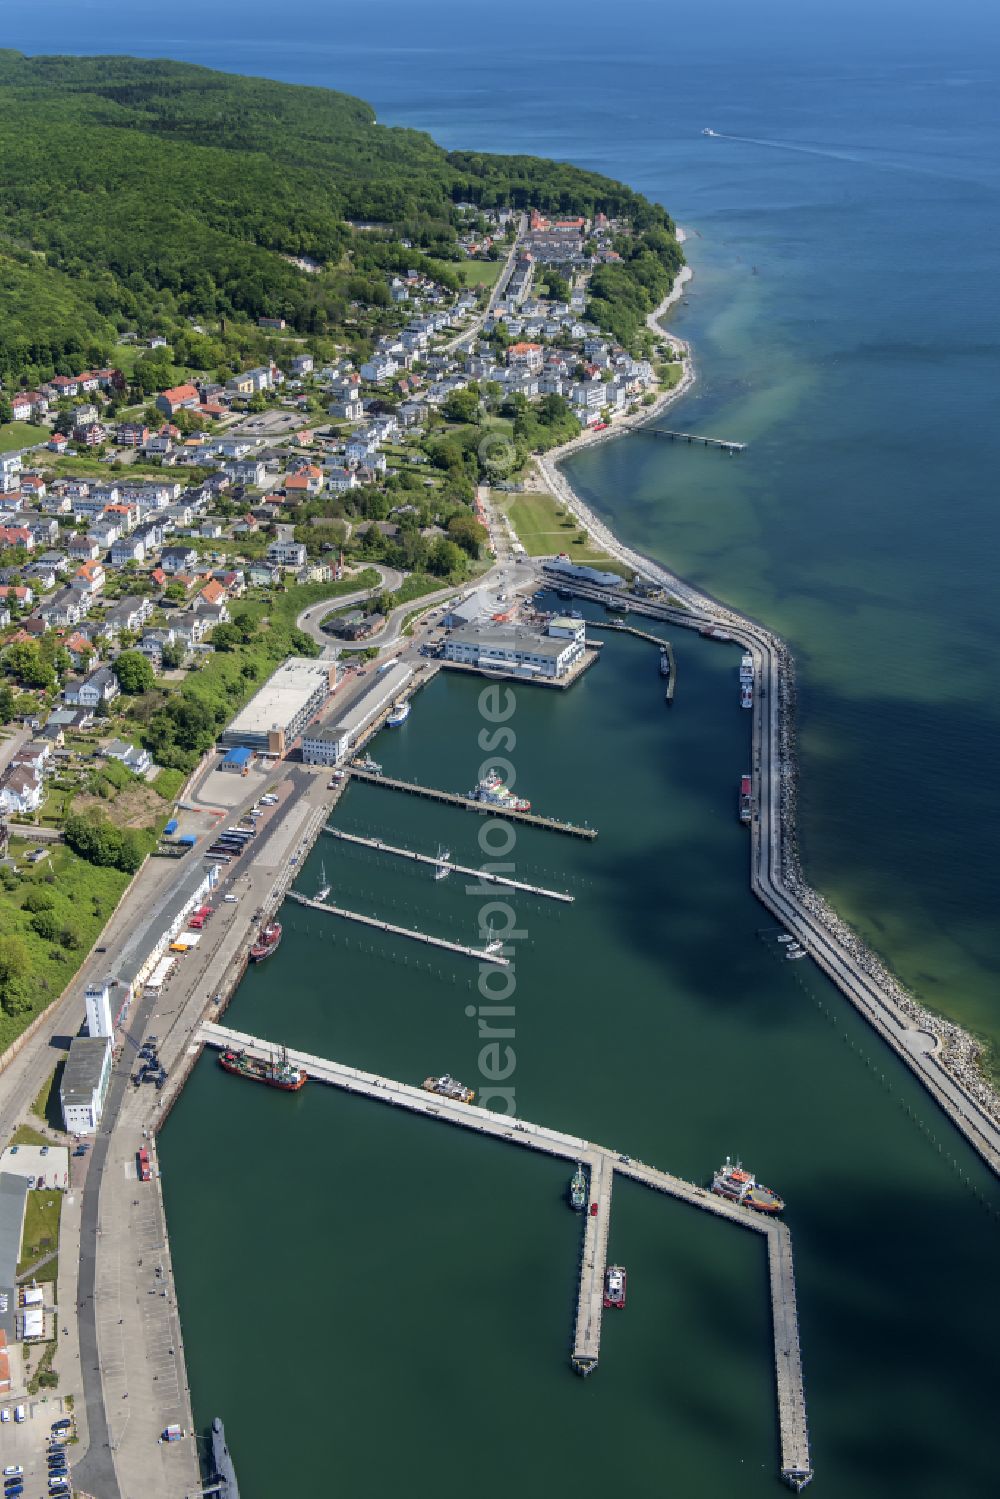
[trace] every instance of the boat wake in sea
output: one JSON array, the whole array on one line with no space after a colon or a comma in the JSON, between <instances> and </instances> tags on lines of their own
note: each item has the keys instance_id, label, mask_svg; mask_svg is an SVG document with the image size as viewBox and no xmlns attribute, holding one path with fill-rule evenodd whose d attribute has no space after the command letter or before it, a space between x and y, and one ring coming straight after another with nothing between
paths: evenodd
<instances>
[{"instance_id":1,"label":"boat wake in sea","mask_svg":"<svg viewBox=\"0 0 1000 1499\"><path fill-rule=\"evenodd\" d=\"M876 168L950 180L956 180L956 174L875 156L878 147L855 146L850 149L736 135L705 128L701 135L715 139L753 145L766 148L804 154Z\"/></svg>"}]
</instances>

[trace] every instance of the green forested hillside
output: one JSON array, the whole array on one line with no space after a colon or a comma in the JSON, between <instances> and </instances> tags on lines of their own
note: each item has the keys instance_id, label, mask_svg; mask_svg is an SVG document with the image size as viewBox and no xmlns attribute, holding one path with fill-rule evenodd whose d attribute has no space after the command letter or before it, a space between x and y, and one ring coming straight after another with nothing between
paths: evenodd
<instances>
[{"instance_id":1,"label":"green forested hillside","mask_svg":"<svg viewBox=\"0 0 1000 1499\"><path fill-rule=\"evenodd\" d=\"M456 203L536 205L546 211L627 214L638 229L654 231L636 251L647 263L635 285L650 286L650 255L667 275L681 260L666 212L609 178L541 159L444 152L422 133L378 125L368 104L339 93L223 74L181 63L115 58L29 58L8 50L0 61L0 378L24 384L95 361L122 329L182 318L283 316L301 333L335 332L385 305L385 271L421 263L420 251L447 260L454 250ZM320 275L306 275L282 257L305 254L325 266ZM374 221L385 229L358 233L347 220Z\"/></svg>"}]
</instances>

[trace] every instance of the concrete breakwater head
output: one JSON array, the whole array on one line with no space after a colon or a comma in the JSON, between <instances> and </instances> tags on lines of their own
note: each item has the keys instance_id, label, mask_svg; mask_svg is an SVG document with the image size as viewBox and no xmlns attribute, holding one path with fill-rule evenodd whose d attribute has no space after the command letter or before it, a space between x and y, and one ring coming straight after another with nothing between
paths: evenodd
<instances>
[{"instance_id":1,"label":"concrete breakwater head","mask_svg":"<svg viewBox=\"0 0 1000 1499\"><path fill-rule=\"evenodd\" d=\"M802 876L795 833L798 771L795 750L795 708L794 663L786 644L766 628L693 588L658 564L623 545L581 501L555 463L553 451L537 462L545 482L609 554L667 592L668 604L636 599L622 587L615 600L631 611L741 644L753 654L758 681L770 683L770 699L757 692L753 712L755 792L760 817L752 839L751 888L766 907L792 931L834 982L920 1080L964 1136L994 1172L1000 1176L1000 1097L980 1070L981 1047L963 1028L926 1009L910 994L863 941ZM605 602L610 590L573 584L578 596Z\"/></svg>"}]
</instances>

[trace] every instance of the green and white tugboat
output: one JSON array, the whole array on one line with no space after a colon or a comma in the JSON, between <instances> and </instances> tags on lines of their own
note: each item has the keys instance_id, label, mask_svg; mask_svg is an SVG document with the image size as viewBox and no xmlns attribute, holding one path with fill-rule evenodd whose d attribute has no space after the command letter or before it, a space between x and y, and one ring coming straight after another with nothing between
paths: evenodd
<instances>
[{"instance_id":1,"label":"green and white tugboat","mask_svg":"<svg viewBox=\"0 0 1000 1499\"><path fill-rule=\"evenodd\" d=\"M570 1199L572 1208L577 1211L582 1211L586 1205L587 1199L587 1178L582 1163L578 1162L570 1183Z\"/></svg>"}]
</instances>

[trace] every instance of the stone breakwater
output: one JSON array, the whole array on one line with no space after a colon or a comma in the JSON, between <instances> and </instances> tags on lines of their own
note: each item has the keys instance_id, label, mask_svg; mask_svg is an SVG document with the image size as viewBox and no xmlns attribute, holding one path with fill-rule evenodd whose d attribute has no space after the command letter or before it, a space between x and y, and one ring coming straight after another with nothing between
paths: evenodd
<instances>
[{"instance_id":1,"label":"stone breakwater","mask_svg":"<svg viewBox=\"0 0 1000 1499\"><path fill-rule=\"evenodd\" d=\"M934 1056L944 1071L952 1075L990 1118L1000 1124L1000 1096L982 1073L983 1051L978 1041L961 1027L926 1008L910 993L822 895L810 886L802 874L797 835L797 795L799 774L795 743L797 725L794 658L782 642L771 636L780 661L779 683L780 817L781 881L787 892L819 922L851 956L858 967L874 981L891 1005L900 1011L915 1028L934 1038Z\"/></svg>"},{"instance_id":2,"label":"stone breakwater","mask_svg":"<svg viewBox=\"0 0 1000 1499\"><path fill-rule=\"evenodd\" d=\"M691 627L707 624L746 636L773 655L778 667L777 753L779 758L778 867L770 875L780 891L818 923L849 958L854 967L872 981L889 1011L896 1011L902 1024L924 1034L933 1063L949 1076L994 1126L1000 1126L1000 1096L982 1071L983 1051L976 1039L953 1022L929 1010L904 988L882 961L802 875L797 836L797 805L796 704L794 659L786 644L765 628L677 578L659 564L623 545L607 526L594 515L569 484L557 463L580 445L580 438L539 458L537 466L543 481L608 554L667 591L670 602L692 612ZM913 1064L904 1047L899 1053ZM947 1103L937 1094L939 1102L951 1112Z\"/></svg>"}]
</instances>

